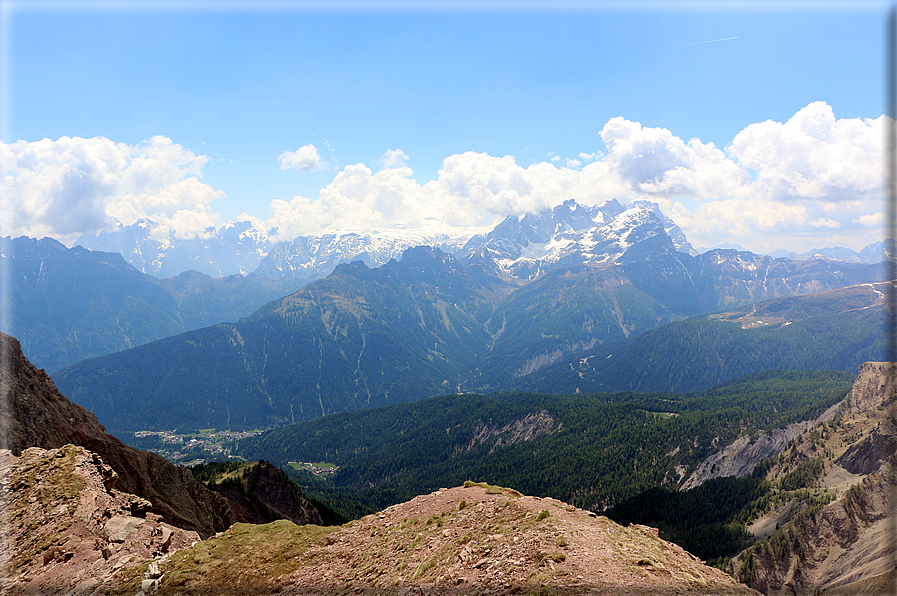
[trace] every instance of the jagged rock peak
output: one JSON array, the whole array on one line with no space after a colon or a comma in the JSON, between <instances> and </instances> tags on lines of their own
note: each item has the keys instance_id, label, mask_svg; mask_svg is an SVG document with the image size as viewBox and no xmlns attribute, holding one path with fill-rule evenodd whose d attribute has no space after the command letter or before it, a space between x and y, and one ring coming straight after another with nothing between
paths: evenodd
<instances>
[{"instance_id":1,"label":"jagged rock peak","mask_svg":"<svg viewBox=\"0 0 897 596\"><path fill-rule=\"evenodd\" d=\"M518 279L534 279L550 269L563 266L592 267L650 259L682 252L694 253L681 230L670 220L661 213L657 204L645 201L624 205L613 199L594 206L585 206L569 200L556 207L522 217L508 217L486 236L471 238L461 253L464 259L491 263L498 269Z\"/></svg>"}]
</instances>

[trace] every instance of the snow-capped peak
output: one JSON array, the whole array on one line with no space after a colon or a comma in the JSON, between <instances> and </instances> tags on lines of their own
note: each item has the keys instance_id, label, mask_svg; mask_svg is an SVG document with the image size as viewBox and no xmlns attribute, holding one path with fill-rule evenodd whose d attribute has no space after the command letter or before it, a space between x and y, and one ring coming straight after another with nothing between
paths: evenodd
<instances>
[{"instance_id":1,"label":"snow-capped peak","mask_svg":"<svg viewBox=\"0 0 897 596\"><path fill-rule=\"evenodd\" d=\"M516 277L533 278L549 268L558 264L575 265L592 265L618 262L631 247L644 244L653 238L659 252L674 252L677 248L665 228L665 218L656 204L642 201L625 206L613 199L596 206L584 206L569 200L553 209L547 209L537 214L529 214L522 219L508 218L500 224L479 243L468 243L464 251L466 258L474 258L477 254L485 256L506 272Z\"/></svg>"}]
</instances>

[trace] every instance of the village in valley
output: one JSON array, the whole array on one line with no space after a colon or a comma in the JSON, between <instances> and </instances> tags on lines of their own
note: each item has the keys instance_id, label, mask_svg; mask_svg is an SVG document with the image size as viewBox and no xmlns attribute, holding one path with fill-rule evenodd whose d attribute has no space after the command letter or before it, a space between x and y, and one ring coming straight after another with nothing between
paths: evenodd
<instances>
[{"instance_id":1,"label":"village in valley","mask_svg":"<svg viewBox=\"0 0 897 596\"><path fill-rule=\"evenodd\" d=\"M201 429L197 431L180 432L176 430L153 431L145 430L128 433L128 441L139 443L144 449L158 453L173 463L181 465L198 465L210 460L231 459L241 459L230 455L231 445L234 441L262 434L263 430L233 431L210 429ZM124 441L126 437L119 437Z\"/></svg>"}]
</instances>

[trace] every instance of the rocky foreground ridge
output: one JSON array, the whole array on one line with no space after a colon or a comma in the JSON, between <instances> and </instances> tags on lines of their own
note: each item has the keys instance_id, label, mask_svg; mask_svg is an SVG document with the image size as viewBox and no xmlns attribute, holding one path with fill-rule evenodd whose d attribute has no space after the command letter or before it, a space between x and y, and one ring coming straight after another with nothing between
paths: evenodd
<instances>
[{"instance_id":1,"label":"rocky foreground ridge","mask_svg":"<svg viewBox=\"0 0 897 596\"><path fill-rule=\"evenodd\" d=\"M314 594L615 594L757 594L721 571L707 566L681 548L659 538L656 529L634 525L624 528L605 518L555 500L523 496L513 490L474 483L421 496L340 527L298 526L286 519L263 525L239 524L205 541L153 518L134 516L147 503L103 486L102 462L82 448L70 446L57 450L28 449L20 459L0 451L0 459L8 468L17 505L12 508L14 537L25 541L18 549L5 549L7 578L2 586L4 594L182 594L186 595L253 594L309 595ZM46 470L52 470L60 490L51 491L35 479ZM52 523L44 526L32 522L52 514Z\"/></svg>"},{"instance_id":2,"label":"rocky foreground ridge","mask_svg":"<svg viewBox=\"0 0 897 596\"><path fill-rule=\"evenodd\" d=\"M708 567L680 547L659 538L656 528L634 525L626 527L554 499L523 496L513 490L469 482L463 486L423 495L347 525L320 540L296 559L297 569L282 578L284 594L348 593L352 590L367 594L497 594L514 593L577 594L749 594L754 592L718 569Z\"/></svg>"},{"instance_id":3,"label":"rocky foreground ridge","mask_svg":"<svg viewBox=\"0 0 897 596\"><path fill-rule=\"evenodd\" d=\"M79 446L67 445L58 449L27 448L18 458L6 449L0 450L0 473L3 504L2 523L4 532L0 547L0 594L74 595L103 593L120 585L119 570L183 548L199 541L199 535L164 522L161 515L152 513L153 504L148 500L114 488L119 476L97 455Z\"/></svg>"}]
</instances>

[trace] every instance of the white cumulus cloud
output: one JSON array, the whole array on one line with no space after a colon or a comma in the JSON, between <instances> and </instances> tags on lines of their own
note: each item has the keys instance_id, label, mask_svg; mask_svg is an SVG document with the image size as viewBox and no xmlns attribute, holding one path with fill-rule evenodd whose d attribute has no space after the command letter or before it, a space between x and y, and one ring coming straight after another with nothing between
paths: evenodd
<instances>
[{"instance_id":1,"label":"white cumulus cloud","mask_svg":"<svg viewBox=\"0 0 897 596\"><path fill-rule=\"evenodd\" d=\"M710 246L730 240L755 250L781 248L796 250L843 243L847 237L855 248L877 241L885 218L882 212L882 142L886 117L838 119L828 104L816 101L799 110L785 122L766 121L747 125L724 150L695 138L684 140L668 129L648 127L620 116L608 119L595 143L606 148L590 147L571 159L549 153L543 161L523 167L510 155L499 157L472 151L446 156L436 178L419 184L407 164L408 156L400 149L389 149L373 163L379 172L362 163L344 166L316 196L272 201L265 227L278 229L281 240L299 235L410 224L431 217L452 225L490 225L504 218L552 207L570 198L592 205L614 197L624 203L639 199L653 200L681 226L695 246ZM127 225L143 216L161 224L157 233L196 236L217 222L212 205L225 194L203 182L200 174L208 159L161 136L133 146L103 138L64 138L0 145L3 184L0 188L0 234L52 235L61 238L108 227L114 218ZM282 170L318 171L331 167L311 143L277 158ZM244 214L239 217L262 224L261 214Z\"/></svg>"},{"instance_id":2,"label":"white cumulus cloud","mask_svg":"<svg viewBox=\"0 0 897 596\"><path fill-rule=\"evenodd\" d=\"M383 169L388 169L402 167L404 166L409 158L402 150L388 150L377 160L377 164Z\"/></svg>"},{"instance_id":3,"label":"white cumulus cloud","mask_svg":"<svg viewBox=\"0 0 897 596\"><path fill-rule=\"evenodd\" d=\"M426 218L435 218L452 225L489 225L509 216L516 216L554 206L571 197L590 205L625 193L626 189L601 161L588 164L580 170L560 168L549 162L536 163L525 168L517 164L513 156L495 157L483 153L467 152L446 157L437 178L422 185L412 178L412 170L406 166L384 169L374 173L363 164L346 166L315 200L297 195L290 201L276 200L272 202L271 217L266 223L269 228L278 227L282 236L319 233L323 231L355 230L411 223Z\"/></svg>"},{"instance_id":4,"label":"white cumulus cloud","mask_svg":"<svg viewBox=\"0 0 897 596\"><path fill-rule=\"evenodd\" d=\"M818 100L801 109L785 123L769 121L749 125L735 137L728 152L742 166L758 172L751 190L780 201L808 200L838 202L869 199L880 200L881 196L884 127L885 116L874 119L836 119L831 106Z\"/></svg>"},{"instance_id":5,"label":"white cumulus cloud","mask_svg":"<svg viewBox=\"0 0 897 596\"><path fill-rule=\"evenodd\" d=\"M608 153L604 160L629 187L632 192L659 197L688 196L702 200L733 196L749 177L746 171L730 159L712 143L703 144L699 139L692 139L687 143L667 129L642 127L640 123L627 120L621 117L614 117L602 128L601 137L608 149Z\"/></svg>"},{"instance_id":6,"label":"white cumulus cloud","mask_svg":"<svg viewBox=\"0 0 897 596\"><path fill-rule=\"evenodd\" d=\"M281 170L297 169L304 172L310 172L324 169L324 166L316 147L311 144L307 144L294 151L283 151L277 160L280 165Z\"/></svg>"},{"instance_id":7,"label":"white cumulus cloud","mask_svg":"<svg viewBox=\"0 0 897 596\"><path fill-rule=\"evenodd\" d=\"M885 214L881 212L871 214L863 214L853 219L853 223L859 224L860 226L868 228L876 228L881 229L885 224Z\"/></svg>"},{"instance_id":8,"label":"white cumulus cloud","mask_svg":"<svg viewBox=\"0 0 897 596\"><path fill-rule=\"evenodd\" d=\"M836 229L840 227L840 223L830 218L819 218L808 223L808 225L814 227L819 227L832 228Z\"/></svg>"},{"instance_id":9,"label":"white cumulus cloud","mask_svg":"<svg viewBox=\"0 0 897 596\"><path fill-rule=\"evenodd\" d=\"M413 219L420 213L419 203L422 191L416 181L408 178L412 173L409 167L394 167L374 173L364 164L348 165L320 192L316 201L299 195L288 201L276 199L271 204L271 216L267 223L269 228L278 227L278 238L290 239L300 235L317 234L330 231L351 230L363 230L379 226L387 226Z\"/></svg>"},{"instance_id":10,"label":"white cumulus cloud","mask_svg":"<svg viewBox=\"0 0 897 596\"><path fill-rule=\"evenodd\" d=\"M225 195L200 181L201 170L208 160L207 156L197 155L161 135L134 146L99 137L86 139L63 137L55 141L48 139L33 142L19 141L9 144L0 143L0 167L4 181L0 194L0 233L40 237L47 235L65 239L111 226L114 218L127 225L142 217L150 218L160 224L159 233L171 231L182 237L200 234L218 218L211 210L211 203Z\"/></svg>"}]
</instances>

